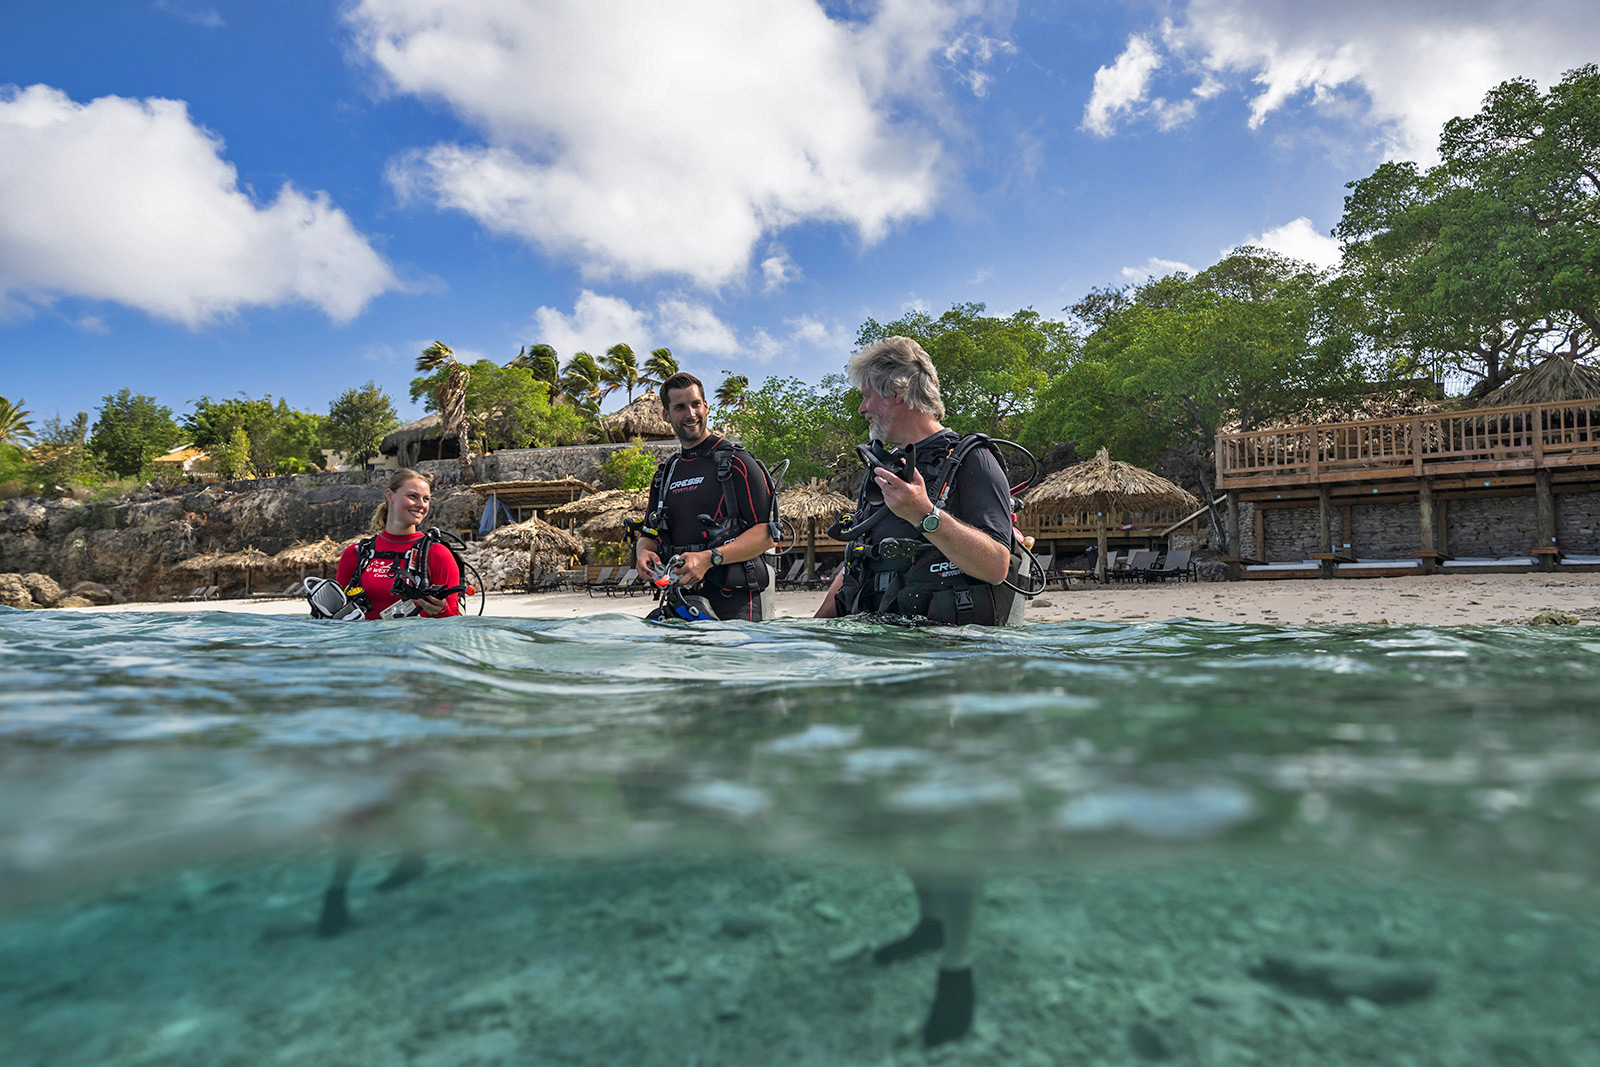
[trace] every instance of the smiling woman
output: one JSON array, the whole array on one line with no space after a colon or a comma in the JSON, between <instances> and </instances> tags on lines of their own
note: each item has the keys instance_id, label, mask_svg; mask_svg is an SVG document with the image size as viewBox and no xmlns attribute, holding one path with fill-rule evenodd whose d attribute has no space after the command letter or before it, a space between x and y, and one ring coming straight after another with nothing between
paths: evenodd
<instances>
[{"instance_id":1,"label":"smiling woman","mask_svg":"<svg viewBox=\"0 0 1600 1067\"><path fill-rule=\"evenodd\" d=\"M460 583L459 568L451 551L433 536L418 531L431 509L431 483L427 476L411 469L401 469L392 476L385 493L385 500L374 516L381 529L375 537L347 547L339 563L336 579L340 587L347 590L357 584L366 598L366 619L378 619L403 599L412 600L426 617L436 617L460 615L459 594L453 593L445 597L414 596L396 584L400 578L417 587L454 587Z\"/></svg>"}]
</instances>

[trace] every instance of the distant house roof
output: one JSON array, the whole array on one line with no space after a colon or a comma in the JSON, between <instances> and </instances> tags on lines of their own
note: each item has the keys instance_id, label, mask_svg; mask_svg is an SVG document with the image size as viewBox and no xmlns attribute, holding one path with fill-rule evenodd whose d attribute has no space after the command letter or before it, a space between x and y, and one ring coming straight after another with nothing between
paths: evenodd
<instances>
[{"instance_id":1,"label":"distant house roof","mask_svg":"<svg viewBox=\"0 0 1600 1067\"><path fill-rule=\"evenodd\" d=\"M182 465L195 460L207 458L207 453L202 449L196 447L191 444L185 444L175 447L167 453L151 461L156 463Z\"/></svg>"},{"instance_id":2,"label":"distant house roof","mask_svg":"<svg viewBox=\"0 0 1600 1067\"><path fill-rule=\"evenodd\" d=\"M390 456L398 455L404 447L424 439L437 439L441 437L442 416L436 412L400 427L384 437L379 446L379 450L382 454Z\"/></svg>"}]
</instances>

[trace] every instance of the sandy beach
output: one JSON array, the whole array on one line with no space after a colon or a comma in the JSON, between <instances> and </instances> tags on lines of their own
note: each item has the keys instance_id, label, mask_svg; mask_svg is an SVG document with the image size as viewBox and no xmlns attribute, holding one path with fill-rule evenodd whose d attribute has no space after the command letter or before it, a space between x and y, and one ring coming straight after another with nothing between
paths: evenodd
<instances>
[{"instance_id":1,"label":"sandy beach","mask_svg":"<svg viewBox=\"0 0 1600 1067\"><path fill-rule=\"evenodd\" d=\"M1026 619L1043 623L1073 621L1134 622L1179 618L1301 626L1352 623L1407 625L1489 625L1524 622L1543 611L1556 611L1578 616L1585 623L1600 622L1600 572L1504 574L1455 574L1365 579L1307 579L1226 583L1195 582L1150 584L1076 585L1068 591L1052 588L1031 602ZM605 613L644 615L651 605L648 597L611 597L564 592L540 594L490 593L484 614L520 618L569 618ZM303 614L306 610L303 600L266 599L136 603L64 611L219 611L258 614ZM775 597L778 618L809 617L822 599L819 592L782 592Z\"/></svg>"}]
</instances>

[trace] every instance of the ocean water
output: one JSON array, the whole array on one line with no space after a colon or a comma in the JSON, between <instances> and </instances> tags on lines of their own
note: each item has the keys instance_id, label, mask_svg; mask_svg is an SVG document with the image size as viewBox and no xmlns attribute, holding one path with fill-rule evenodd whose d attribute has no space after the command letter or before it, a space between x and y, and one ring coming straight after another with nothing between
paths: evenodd
<instances>
[{"instance_id":1,"label":"ocean water","mask_svg":"<svg viewBox=\"0 0 1600 1067\"><path fill-rule=\"evenodd\" d=\"M1600 649L1590 628L1281 628L1188 621L1030 625L1013 630L922 628L854 620L652 625L624 615L553 621L482 618L347 625L234 614L85 614L0 611L0 1064L94 1064L1353 1063L1600 1065ZM931 1051L919 1047L941 954L880 967L870 953L917 921L912 879L974 894L976 1022L969 1036ZM352 859L347 928L318 931L335 855ZM422 857L421 876L380 889L399 857Z\"/></svg>"}]
</instances>

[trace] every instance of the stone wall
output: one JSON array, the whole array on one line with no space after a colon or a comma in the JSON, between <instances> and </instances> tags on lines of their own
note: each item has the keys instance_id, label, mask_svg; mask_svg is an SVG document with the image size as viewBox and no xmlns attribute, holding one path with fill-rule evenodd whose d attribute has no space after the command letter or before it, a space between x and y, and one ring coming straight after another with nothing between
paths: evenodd
<instances>
[{"instance_id":1,"label":"stone wall","mask_svg":"<svg viewBox=\"0 0 1600 1067\"><path fill-rule=\"evenodd\" d=\"M1441 499L1445 506L1445 543L1451 556L1499 558L1527 556L1537 537L1536 503L1532 494L1518 496ZM1420 520L1416 502L1351 506L1352 552L1364 559L1411 559L1420 544ZM1307 559L1320 549L1317 507L1264 509L1266 560L1282 562ZM1556 493L1557 536L1560 547L1569 554L1600 555L1600 493ZM1336 506L1333 532L1336 546L1343 541L1343 516ZM1241 518L1241 538L1247 547L1253 543L1253 528Z\"/></svg>"}]
</instances>

